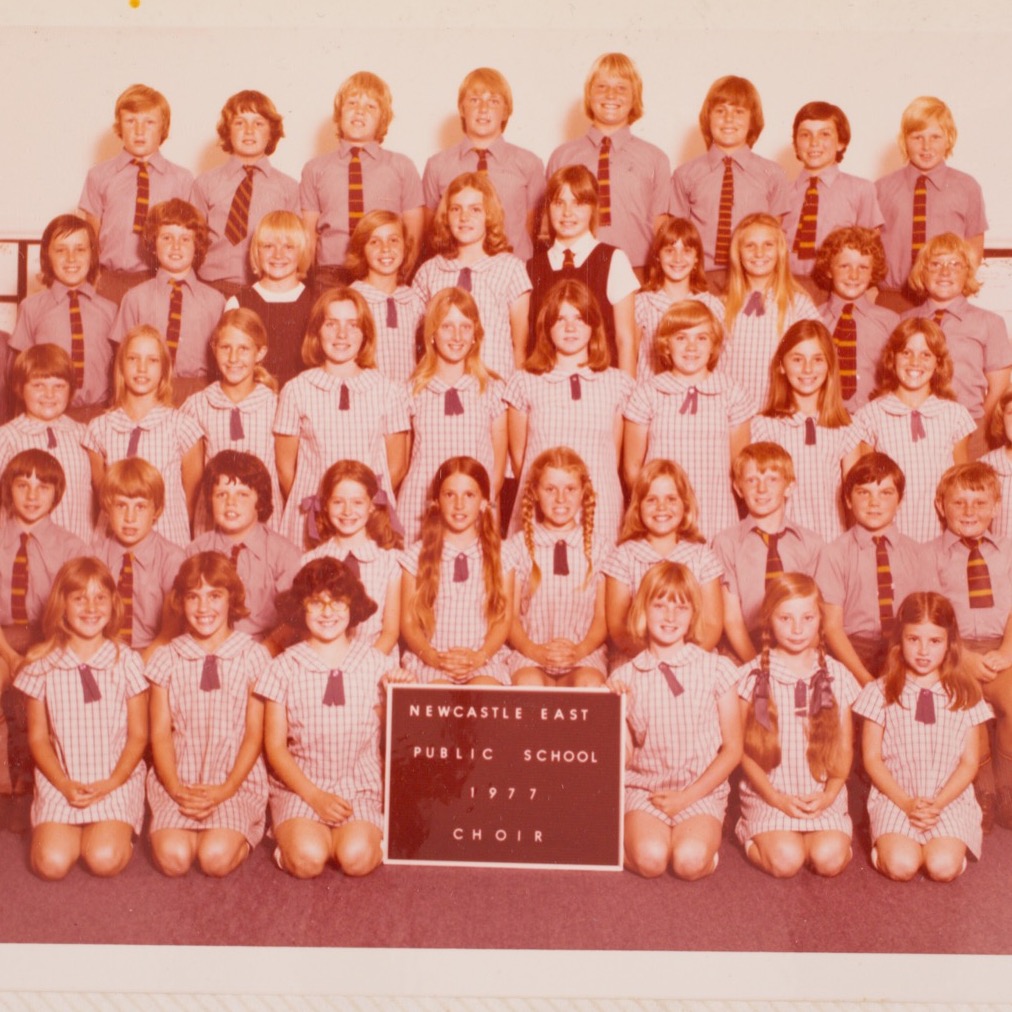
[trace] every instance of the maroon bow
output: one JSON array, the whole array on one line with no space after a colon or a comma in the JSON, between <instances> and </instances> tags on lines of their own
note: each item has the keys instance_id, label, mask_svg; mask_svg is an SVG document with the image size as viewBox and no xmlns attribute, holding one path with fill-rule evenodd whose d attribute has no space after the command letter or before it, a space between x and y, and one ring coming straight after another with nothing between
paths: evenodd
<instances>
[{"instance_id":1,"label":"maroon bow","mask_svg":"<svg viewBox=\"0 0 1012 1012\"><path fill-rule=\"evenodd\" d=\"M343 411L348 411L350 408L350 396L348 388L346 384L342 383L340 388L339 397L338 410Z\"/></svg>"},{"instance_id":2,"label":"maroon bow","mask_svg":"<svg viewBox=\"0 0 1012 1012\"><path fill-rule=\"evenodd\" d=\"M131 430L128 442L126 457L131 458L136 457L138 453L139 442L143 431L141 427L137 426Z\"/></svg>"},{"instance_id":3,"label":"maroon bow","mask_svg":"<svg viewBox=\"0 0 1012 1012\"><path fill-rule=\"evenodd\" d=\"M660 662L658 666L667 683L670 690L676 698L684 692L684 688L677 678L671 666L666 662Z\"/></svg>"},{"instance_id":4,"label":"maroon bow","mask_svg":"<svg viewBox=\"0 0 1012 1012\"><path fill-rule=\"evenodd\" d=\"M554 544L553 563L553 575L569 575L567 544L565 541L560 539Z\"/></svg>"},{"instance_id":5,"label":"maroon bow","mask_svg":"<svg viewBox=\"0 0 1012 1012\"><path fill-rule=\"evenodd\" d=\"M221 687L217 663L217 657L213 654L205 657L202 670L200 685L201 691L208 691L219 690Z\"/></svg>"},{"instance_id":6,"label":"maroon bow","mask_svg":"<svg viewBox=\"0 0 1012 1012\"><path fill-rule=\"evenodd\" d=\"M835 702L831 687L832 679L825 667L820 667L812 678L808 707L809 716L813 717L823 710L832 708Z\"/></svg>"},{"instance_id":7,"label":"maroon bow","mask_svg":"<svg viewBox=\"0 0 1012 1012\"><path fill-rule=\"evenodd\" d=\"M805 417L805 438L804 445L808 446L812 446L816 445L816 423L814 418L810 417Z\"/></svg>"},{"instance_id":8,"label":"maroon bow","mask_svg":"<svg viewBox=\"0 0 1012 1012\"><path fill-rule=\"evenodd\" d=\"M100 690L92 669L86 664L81 664L78 669L83 693L83 699L86 704L98 701L102 698Z\"/></svg>"},{"instance_id":9,"label":"maroon bow","mask_svg":"<svg viewBox=\"0 0 1012 1012\"><path fill-rule=\"evenodd\" d=\"M920 689L917 700L915 712L915 721L925 724L934 724L936 719L933 695L929 689Z\"/></svg>"},{"instance_id":10,"label":"maroon bow","mask_svg":"<svg viewBox=\"0 0 1012 1012\"><path fill-rule=\"evenodd\" d=\"M347 570L351 573L358 579L361 577L359 561L353 553L349 552L343 561L343 563Z\"/></svg>"},{"instance_id":11,"label":"maroon bow","mask_svg":"<svg viewBox=\"0 0 1012 1012\"><path fill-rule=\"evenodd\" d=\"M582 396L581 384L579 375L575 373L569 376L571 400L580 400Z\"/></svg>"},{"instance_id":12,"label":"maroon bow","mask_svg":"<svg viewBox=\"0 0 1012 1012\"><path fill-rule=\"evenodd\" d=\"M918 410L914 410L911 414L910 418L911 422L911 435L912 441L918 441L926 438L926 432L923 420L923 415Z\"/></svg>"},{"instance_id":13,"label":"maroon bow","mask_svg":"<svg viewBox=\"0 0 1012 1012\"><path fill-rule=\"evenodd\" d=\"M464 582L468 580L469 573L467 556L463 553L459 553L454 559L453 576L453 582Z\"/></svg>"},{"instance_id":14,"label":"maroon bow","mask_svg":"<svg viewBox=\"0 0 1012 1012\"><path fill-rule=\"evenodd\" d=\"M698 389L694 386L690 386L680 407L679 413L683 415L688 414L696 415L698 408Z\"/></svg>"},{"instance_id":15,"label":"maroon bow","mask_svg":"<svg viewBox=\"0 0 1012 1012\"><path fill-rule=\"evenodd\" d=\"M47 442L47 448L54 449L57 447L57 439L54 431L52 427L46 426Z\"/></svg>"},{"instance_id":16,"label":"maroon bow","mask_svg":"<svg viewBox=\"0 0 1012 1012\"><path fill-rule=\"evenodd\" d=\"M241 412L238 407L232 407L230 414L230 439L234 441L244 440L244 430L242 422Z\"/></svg>"},{"instance_id":17,"label":"maroon bow","mask_svg":"<svg viewBox=\"0 0 1012 1012\"><path fill-rule=\"evenodd\" d=\"M464 407L458 391L455 387L449 387L444 394L444 416L458 416L464 414Z\"/></svg>"},{"instance_id":18,"label":"maroon bow","mask_svg":"<svg viewBox=\"0 0 1012 1012\"><path fill-rule=\"evenodd\" d=\"M460 270L458 277L457 286L464 291L471 292L472 290L472 272L470 267L465 267Z\"/></svg>"},{"instance_id":19,"label":"maroon bow","mask_svg":"<svg viewBox=\"0 0 1012 1012\"><path fill-rule=\"evenodd\" d=\"M386 326L389 328L396 328L398 324L398 316L396 302L391 296L386 299Z\"/></svg>"},{"instance_id":20,"label":"maroon bow","mask_svg":"<svg viewBox=\"0 0 1012 1012\"><path fill-rule=\"evenodd\" d=\"M345 706L345 695L343 681L343 672L339 669L332 669L329 674L322 701L322 705L327 706Z\"/></svg>"},{"instance_id":21,"label":"maroon bow","mask_svg":"<svg viewBox=\"0 0 1012 1012\"><path fill-rule=\"evenodd\" d=\"M318 495L314 494L303 498L300 502L299 507L301 512L307 515L307 525L310 538L315 541L319 541L320 537L317 519L323 507L322 501Z\"/></svg>"},{"instance_id":22,"label":"maroon bow","mask_svg":"<svg viewBox=\"0 0 1012 1012\"><path fill-rule=\"evenodd\" d=\"M744 315L749 316L757 316L761 317L765 315L764 298L763 294L757 291L753 291L750 295L746 303L744 310Z\"/></svg>"}]
</instances>

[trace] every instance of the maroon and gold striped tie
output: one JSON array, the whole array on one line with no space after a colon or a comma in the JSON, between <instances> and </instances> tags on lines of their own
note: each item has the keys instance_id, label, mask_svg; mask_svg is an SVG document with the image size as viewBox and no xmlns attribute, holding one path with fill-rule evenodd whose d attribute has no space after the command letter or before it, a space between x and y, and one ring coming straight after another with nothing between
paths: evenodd
<instances>
[{"instance_id":1,"label":"maroon and gold striped tie","mask_svg":"<svg viewBox=\"0 0 1012 1012\"><path fill-rule=\"evenodd\" d=\"M920 175L915 182L912 209L912 239L911 243L912 257L912 263L916 260L919 253L926 243L927 233L926 215L927 205L927 179L924 175Z\"/></svg>"},{"instance_id":2,"label":"maroon and gold striped tie","mask_svg":"<svg viewBox=\"0 0 1012 1012\"><path fill-rule=\"evenodd\" d=\"M170 279L171 293L169 303L169 310L166 331L166 343L172 363L174 364L180 338L183 298L182 283L175 279Z\"/></svg>"},{"instance_id":3,"label":"maroon and gold striped tie","mask_svg":"<svg viewBox=\"0 0 1012 1012\"><path fill-rule=\"evenodd\" d=\"M969 604L970 609L989 608L994 606L994 601L991 580L988 565L983 556L980 546L982 539L966 537L961 539L963 543L969 550L967 562L967 580Z\"/></svg>"},{"instance_id":4,"label":"maroon and gold striped tie","mask_svg":"<svg viewBox=\"0 0 1012 1012\"><path fill-rule=\"evenodd\" d=\"M133 225L132 229L134 233L139 234L143 232L148 212L150 196L150 183L147 165L146 161L139 159L133 159L131 163L137 167L135 210Z\"/></svg>"},{"instance_id":5,"label":"maroon and gold striped tie","mask_svg":"<svg viewBox=\"0 0 1012 1012\"><path fill-rule=\"evenodd\" d=\"M604 226L611 225L610 163L610 153L611 141L610 137L606 136L601 139L597 171L598 193L599 225Z\"/></svg>"},{"instance_id":6,"label":"maroon and gold striped tie","mask_svg":"<svg viewBox=\"0 0 1012 1012\"><path fill-rule=\"evenodd\" d=\"M244 167L245 176L235 190L225 228L225 236L233 246L238 245L245 237L248 231L248 219L253 187L253 175L256 170L254 166L248 165Z\"/></svg>"},{"instance_id":7,"label":"maroon and gold striped tie","mask_svg":"<svg viewBox=\"0 0 1012 1012\"><path fill-rule=\"evenodd\" d=\"M779 534L771 534L756 527L754 529L763 541L767 548L767 554L765 570L765 584L784 574L784 567L778 551Z\"/></svg>"},{"instance_id":8,"label":"maroon and gold striped tie","mask_svg":"<svg viewBox=\"0 0 1012 1012\"><path fill-rule=\"evenodd\" d=\"M894 622L894 613L893 606L894 590L886 537L879 536L872 539L876 547L876 566L879 612L882 634L887 637L891 634Z\"/></svg>"},{"instance_id":9,"label":"maroon and gold striped tie","mask_svg":"<svg viewBox=\"0 0 1012 1012\"><path fill-rule=\"evenodd\" d=\"M478 157L476 172L488 172L487 149L481 148L475 148L474 150Z\"/></svg>"},{"instance_id":10,"label":"maroon and gold striped tie","mask_svg":"<svg viewBox=\"0 0 1012 1012\"><path fill-rule=\"evenodd\" d=\"M27 596L29 575L27 550L28 534L21 532L18 549L13 561L11 580L11 609L12 621L14 625L24 626L28 625Z\"/></svg>"},{"instance_id":11,"label":"maroon and gold striped tie","mask_svg":"<svg viewBox=\"0 0 1012 1012\"><path fill-rule=\"evenodd\" d=\"M833 334L833 340L837 352L842 399L848 400L855 394L857 386L857 332L856 323L853 316L854 304L848 301L843 307Z\"/></svg>"},{"instance_id":12,"label":"maroon and gold striped tie","mask_svg":"<svg viewBox=\"0 0 1012 1012\"><path fill-rule=\"evenodd\" d=\"M71 339L71 360L73 368L76 388L80 390L84 383L84 375L85 353L83 323L78 291L72 289L68 291L69 307L69 316Z\"/></svg>"},{"instance_id":13,"label":"maroon and gold striped tie","mask_svg":"<svg viewBox=\"0 0 1012 1012\"><path fill-rule=\"evenodd\" d=\"M134 577L131 552L126 552L123 556L120 572L117 584L117 590L122 603L122 619L119 632L120 637L127 646L132 646Z\"/></svg>"},{"instance_id":14,"label":"maroon and gold striped tie","mask_svg":"<svg viewBox=\"0 0 1012 1012\"><path fill-rule=\"evenodd\" d=\"M724 170L719 202L714 260L715 267L727 268L729 260L729 254L732 231L732 213L734 194L733 167L733 160L729 157L723 158Z\"/></svg>"},{"instance_id":15,"label":"maroon and gold striped tie","mask_svg":"<svg viewBox=\"0 0 1012 1012\"><path fill-rule=\"evenodd\" d=\"M816 252L816 235L819 199L818 188L818 176L810 176L793 244L793 252L800 259L814 259Z\"/></svg>"},{"instance_id":16,"label":"maroon and gold striped tie","mask_svg":"<svg viewBox=\"0 0 1012 1012\"><path fill-rule=\"evenodd\" d=\"M353 233L364 212L364 202L362 164L359 156L361 148L353 145L350 150L351 156L348 169L348 195L349 233Z\"/></svg>"}]
</instances>

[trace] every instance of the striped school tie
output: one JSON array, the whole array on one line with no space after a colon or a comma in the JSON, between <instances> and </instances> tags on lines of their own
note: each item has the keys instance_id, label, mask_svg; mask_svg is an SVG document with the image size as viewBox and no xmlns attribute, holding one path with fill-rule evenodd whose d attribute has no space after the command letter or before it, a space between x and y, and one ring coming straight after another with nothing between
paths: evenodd
<instances>
[{"instance_id":1,"label":"striped school tie","mask_svg":"<svg viewBox=\"0 0 1012 1012\"><path fill-rule=\"evenodd\" d=\"M562 272L575 272L575 256L572 250L568 248L563 250Z\"/></svg>"},{"instance_id":2,"label":"striped school tie","mask_svg":"<svg viewBox=\"0 0 1012 1012\"><path fill-rule=\"evenodd\" d=\"M25 627L28 623L27 596L29 575L27 550L28 534L23 531L20 535L19 545L13 561L11 580L11 606L12 624Z\"/></svg>"},{"instance_id":3,"label":"striped school tie","mask_svg":"<svg viewBox=\"0 0 1012 1012\"><path fill-rule=\"evenodd\" d=\"M891 634L894 622L893 600L894 596L893 582L887 546L887 540L885 536L878 536L872 538L876 548L876 568L878 595L879 612L882 635L887 637Z\"/></svg>"},{"instance_id":4,"label":"striped school tie","mask_svg":"<svg viewBox=\"0 0 1012 1012\"><path fill-rule=\"evenodd\" d=\"M73 368L76 388L80 390L84 382L84 373L85 353L83 323L78 292L72 289L68 292L69 306L69 317L71 337L71 360Z\"/></svg>"},{"instance_id":5,"label":"striped school tie","mask_svg":"<svg viewBox=\"0 0 1012 1012\"><path fill-rule=\"evenodd\" d=\"M361 148L353 145L350 150L351 156L348 169L348 195L349 233L353 233L364 212L364 201L362 164L359 156Z\"/></svg>"},{"instance_id":6,"label":"striped school tie","mask_svg":"<svg viewBox=\"0 0 1012 1012\"><path fill-rule=\"evenodd\" d=\"M230 550L230 560L233 567L237 568L239 557L242 551L247 546L242 542L233 544Z\"/></svg>"},{"instance_id":7,"label":"striped school tie","mask_svg":"<svg viewBox=\"0 0 1012 1012\"><path fill-rule=\"evenodd\" d=\"M818 188L818 176L811 176L806 191L800 217L793 244L793 252L801 260L814 259L816 252L816 235L819 199Z\"/></svg>"},{"instance_id":8,"label":"striped school tie","mask_svg":"<svg viewBox=\"0 0 1012 1012\"><path fill-rule=\"evenodd\" d=\"M911 241L912 263L916 260L919 253L926 243L927 233L926 217L927 203L927 180L924 175L920 175L915 182L912 209L912 237Z\"/></svg>"},{"instance_id":9,"label":"striped school tie","mask_svg":"<svg viewBox=\"0 0 1012 1012\"><path fill-rule=\"evenodd\" d=\"M960 540L969 550L967 565L968 602L971 609L992 608L994 604L990 574L987 563L983 556L980 546L982 539L966 537Z\"/></svg>"},{"instance_id":10,"label":"striped school tie","mask_svg":"<svg viewBox=\"0 0 1012 1012\"><path fill-rule=\"evenodd\" d=\"M853 315L854 303L848 302L843 307L832 336L837 352L842 399L847 400L856 394L857 338L857 328Z\"/></svg>"},{"instance_id":11,"label":"striped school tie","mask_svg":"<svg viewBox=\"0 0 1012 1012\"><path fill-rule=\"evenodd\" d=\"M480 173L482 172L486 173L488 172L487 149L481 148L475 148L474 150L478 157L476 171Z\"/></svg>"},{"instance_id":12,"label":"striped school tie","mask_svg":"<svg viewBox=\"0 0 1012 1012\"><path fill-rule=\"evenodd\" d=\"M248 219L253 188L253 175L256 170L254 166L248 165L244 167L245 176L236 188L231 205L225 227L225 236L233 246L238 245L246 237L248 230Z\"/></svg>"},{"instance_id":13,"label":"striped school tie","mask_svg":"<svg viewBox=\"0 0 1012 1012\"><path fill-rule=\"evenodd\" d=\"M134 578L131 552L126 552L123 556L120 572L117 584L117 590L123 606L119 635L123 642L128 646L132 646L133 606Z\"/></svg>"},{"instance_id":14,"label":"striped school tie","mask_svg":"<svg viewBox=\"0 0 1012 1012\"><path fill-rule=\"evenodd\" d=\"M941 326L947 311L943 307L935 310L932 316L933 322Z\"/></svg>"},{"instance_id":15,"label":"striped school tie","mask_svg":"<svg viewBox=\"0 0 1012 1012\"><path fill-rule=\"evenodd\" d=\"M611 141L610 137L604 136L600 143L597 173L599 222L601 226L611 226L610 162L610 155Z\"/></svg>"},{"instance_id":16,"label":"striped school tie","mask_svg":"<svg viewBox=\"0 0 1012 1012\"><path fill-rule=\"evenodd\" d=\"M183 296L182 283L175 279L170 279L169 283L171 288L168 317L166 329L166 343L171 361L174 366L181 332L181 322L183 302Z\"/></svg>"},{"instance_id":17,"label":"striped school tie","mask_svg":"<svg viewBox=\"0 0 1012 1012\"><path fill-rule=\"evenodd\" d=\"M784 574L784 567L778 551L778 542L781 534L771 534L756 527L754 529L767 547L767 553L765 571L765 584Z\"/></svg>"},{"instance_id":18,"label":"striped school tie","mask_svg":"<svg viewBox=\"0 0 1012 1012\"><path fill-rule=\"evenodd\" d=\"M714 256L714 263L717 268L727 268L729 261L729 253L732 230L732 213L734 194L733 167L733 160L729 157L723 158L724 170L718 211L716 241Z\"/></svg>"},{"instance_id":19,"label":"striped school tie","mask_svg":"<svg viewBox=\"0 0 1012 1012\"><path fill-rule=\"evenodd\" d=\"M131 163L137 167L135 211L132 230L136 235L143 232L148 212L150 197L150 181L146 161L139 159L133 159Z\"/></svg>"}]
</instances>

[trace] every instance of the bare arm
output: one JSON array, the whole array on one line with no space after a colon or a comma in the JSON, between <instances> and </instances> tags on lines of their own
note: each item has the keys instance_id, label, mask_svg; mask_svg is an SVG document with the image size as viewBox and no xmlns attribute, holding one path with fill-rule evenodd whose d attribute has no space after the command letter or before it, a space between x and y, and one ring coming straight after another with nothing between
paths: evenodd
<instances>
[{"instance_id":1,"label":"bare arm","mask_svg":"<svg viewBox=\"0 0 1012 1012\"><path fill-rule=\"evenodd\" d=\"M840 605L823 604L823 630L826 641L833 655L850 670L862 686L874 680L874 675L865 667L846 634L843 625L843 609Z\"/></svg>"},{"instance_id":2,"label":"bare arm","mask_svg":"<svg viewBox=\"0 0 1012 1012\"><path fill-rule=\"evenodd\" d=\"M530 294L529 290L509 305L509 314L511 337L516 368L521 369L526 360L529 326Z\"/></svg>"},{"instance_id":3,"label":"bare arm","mask_svg":"<svg viewBox=\"0 0 1012 1012\"><path fill-rule=\"evenodd\" d=\"M491 438L493 453L492 493L495 500L499 502L502 486L504 481L508 448L508 412L503 411L491 422Z\"/></svg>"},{"instance_id":4,"label":"bare arm","mask_svg":"<svg viewBox=\"0 0 1012 1012\"><path fill-rule=\"evenodd\" d=\"M407 251L405 261L405 268L407 272L411 271L421 251L423 233L425 228L426 214L424 206L419 207L404 211L401 216L407 239Z\"/></svg>"},{"instance_id":5,"label":"bare arm","mask_svg":"<svg viewBox=\"0 0 1012 1012\"><path fill-rule=\"evenodd\" d=\"M313 212L303 210L301 215L302 221L306 231L309 244L309 262L313 263L315 259L318 235L317 230L317 226L320 216L320 212Z\"/></svg>"},{"instance_id":6,"label":"bare arm","mask_svg":"<svg viewBox=\"0 0 1012 1012\"><path fill-rule=\"evenodd\" d=\"M632 657L641 651L640 645L628 634L627 619L632 597L628 587L620 581L607 575L605 580L606 610L606 618L609 637L616 648L628 657Z\"/></svg>"},{"instance_id":7,"label":"bare arm","mask_svg":"<svg viewBox=\"0 0 1012 1012\"><path fill-rule=\"evenodd\" d=\"M647 451L649 436L648 426L627 420L624 428L622 458L623 477L628 488L632 488L635 484L643 465Z\"/></svg>"},{"instance_id":8,"label":"bare arm","mask_svg":"<svg viewBox=\"0 0 1012 1012\"><path fill-rule=\"evenodd\" d=\"M381 632L374 645L375 649L389 655L397 642L400 630L400 615L401 585L402 579L399 569L397 574L388 584L385 600L382 605L383 610Z\"/></svg>"},{"instance_id":9,"label":"bare arm","mask_svg":"<svg viewBox=\"0 0 1012 1012\"><path fill-rule=\"evenodd\" d=\"M722 592L719 578L714 578L701 586L702 606L700 620L700 634L699 645L705 650L713 650L719 641L723 628L723 603Z\"/></svg>"},{"instance_id":10,"label":"bare arm","mask_svg":"<svg viewBox=\"0 0 1012 1012\"><path fill-rule=\"evenodd\" d=\"M753 659L756 655L755 647L748 633L741 608L740 598L736 595L731 593L726 587L722 587L722 596L724 615L724 632L728 641L738 657L743 663Z\"/></svg>"},{"instance_id":11,"label":"bare arm","mask_svg":"<svg viewBox=\"0 0 1012 1012\"><path fill-rule=\"evenodd\" d=\"M410 436L408 432L399 432L384 437L391 483L394 491L398 489L407 472L409 460Z\"/></svg>"},{"instance_id":12,"label":"bare arm","mask_svg":"<svg viewBox=\"0 0 1012 1012\"><path fill-rule=\"evenodd\" d=\"M183 454L181 462L181 476L190 522L192 524L204 469L204 444L201 438L188 450Z\"/></svg>"},{"instance_id":13,"label":"bare arm","mask_svg":"<svg viewBox=\"0 0 1012 1012\"><path fill-rule=\"evenodd\" d=\"M300 441L299 436L275 435L275 454L280 488L286 500L290 494L296 472L298 452Z\"/></svg>"},{"instance_id":14,"label":"bare arm","mask_svg":"<svg viewBox=\"0 0 1012 1012\"><path fill-rule=\"evenodd\" d=\"M613 306L618 363L618 367L635 379L637 363L637 330L635 322L635 294L631 293Z\"/></svg>"},{"instance_id":15,"label":"bare arm","mask_svg":"<svg viewBox=\"0 0 1012 1012\"><path fill-rule=\"evenodd\" d=\"M512 464L514 473L518 478L522 474L524 457L526 448L528 424L528 415L509 405L507 412L508 440L510 460Z\"/></svg>"}]
</instances>

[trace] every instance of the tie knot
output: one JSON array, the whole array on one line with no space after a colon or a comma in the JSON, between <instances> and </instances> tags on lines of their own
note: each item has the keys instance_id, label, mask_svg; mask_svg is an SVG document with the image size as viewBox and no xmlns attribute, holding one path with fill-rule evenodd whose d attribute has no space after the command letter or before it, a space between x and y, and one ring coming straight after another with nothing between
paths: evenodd
<instances>
[{"instance_id":1,"label":"tie knot","mask_svg":"<svg viewBox=\"0 0 1012 1012\"><path fill-rule=\"evenodd\" d=\"M253 176L257 168L253 165L244 165L244 171L248 179L252 179Z\"/></svg>"},{"instance_id":2,"label":"tie knot","mask_svg":"<svg viewBox=\"0 0 1012 1012\"><path fill-rule=\"evenodd\" d=\"M961 540L965 547L966 547L972 551L977 550L982 542L983 538L966 537L962 537Z\"/></svg>"},{"instance_id":3,"label":"tie knot","mask_svg":"<svg viewBox=\"0 0 1012 1012\"><path fill-rule=\"evenodd\" d=\"M173 278L169 280L169 284L172 289L174 293L181 291L182 283L180 280Z\"/></svg>"},{"instance_id":4,"label":"tie knot","mask_svg":"<svg viewBox=\"0 0 1012 1012\"><path fill-rule=\"evenodd\" d=\"M570 249L565 249L563 252L563 267L568 267L570 268L575 266L575 259L573 251Z\"/></svg>"},{"instance_id":5,"label":"tie knot","mask_svg":"<svg viewBox=\"0 0 1012 1012\"><path fill-rule=\"evenodd\" d=\"M733 160L730 156L725 156L722 160L725 170L730 170L733 164Z\"/></svg>"},{"instance_id":6,"label":"tie knot","mask_svg":"<svg viewBox=\"0 0 1012 1012\"><path fill-rule=\"evenodd\" d=\"M600 148L602 152L608 152L610 148L611 144L611 140L609 136L603 136L600 144Z\"/></svg>"},{"instance_id":7,"label":"tie knot","mask_svg":"<svg viewBox=\"0 0 1012 1012\"><path fill-rule=\"evenodd\" d=\"M853 312L854 306L854 302L847 302L843 307L841 313L842 317L843 315L850 316Z\"/></svg>"},{"instance_id":8,"label":"tie knot","mask_svg":"<svg viewBox=\"0 0 1012 1012\"><path fill-rule=\"evenodd\" d=\"M139 168L146 168L146 161L138 158L134 158L131 160L131 164Z\"/></svg>"},{"instance_id":9,"label":"tie knot","mask_svg":"<svg viewBox=\"0 0 1012 1012\"><path fill-rule=\"evenodd\" d=\"M357 146L352 146L350 149L350 153L352 158L357 158L361 151L361 147Z\"/></svg>"}]
</instances>

